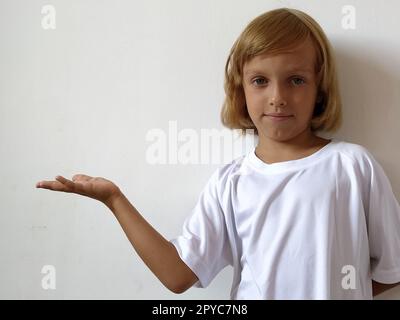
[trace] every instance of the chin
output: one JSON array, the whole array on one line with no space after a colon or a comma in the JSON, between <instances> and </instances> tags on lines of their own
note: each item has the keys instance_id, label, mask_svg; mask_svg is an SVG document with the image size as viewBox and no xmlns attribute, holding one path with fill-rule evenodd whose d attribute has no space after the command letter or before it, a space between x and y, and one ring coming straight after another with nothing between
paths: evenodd
<instances>
[{"instance_id":1,"label":"chin","mask_svg":"<svg viewBox=\"0 0 400 320\"><path fill-rule=\"evenodd\" d=\"M282 142L287 141L295 137L296 135L291 131L288 132L288 130L270 130L263 128L257 127L259 137L260 135L260 134L269 139L276 141Z\"/></svg>"},{"instance_id":2,"label":"chin","mask_svg":"<svg viewBox=\"0 0 400 320\"><path fill-rule=\"evenodd\" d=\"M289 141L294 137L280 136L269 136L268 138L277 142L284 142Z\"/></svg>"}]
</instances>

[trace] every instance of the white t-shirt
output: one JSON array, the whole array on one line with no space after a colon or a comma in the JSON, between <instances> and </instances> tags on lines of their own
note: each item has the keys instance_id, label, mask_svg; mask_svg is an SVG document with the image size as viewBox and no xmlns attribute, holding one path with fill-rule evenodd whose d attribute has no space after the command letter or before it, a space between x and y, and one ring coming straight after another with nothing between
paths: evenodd
<instances>
[{"instance_id":1,"label":"white t-shirt","mask_svg":"<svg viewBox=\"0 0 400 320\"><path fill-rule=\"evenodd\" d=\"M393 193L391 185L381 166L363 146L334 139L314 154L300 159L268 164L259 159L253 150L216 170L204 188L192 213L185 221L182 235L171 240L183 261L192 269L199 279L195 287L206 287L221 270L229 264L234 268L231 299L372 299L372 280L383 283L400 283L400 207Z\"/></svg>"}]
</instances>

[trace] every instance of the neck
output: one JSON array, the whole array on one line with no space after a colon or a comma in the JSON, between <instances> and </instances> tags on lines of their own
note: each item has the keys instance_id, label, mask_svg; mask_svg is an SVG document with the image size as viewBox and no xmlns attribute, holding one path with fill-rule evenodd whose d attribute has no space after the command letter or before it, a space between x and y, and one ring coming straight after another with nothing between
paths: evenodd
<instances>
[{"instance_id":1,"label":"neck","mask_svg":"<svg viewBox=\"0 0 400 320\"><path fill-rule=\"evenodd\" d=\"M330 141L322 138L321 138L312 133L310 129L309 129L294 137L287 140L283 140L275 139L261 135L259 137L259 142L256 148L256 153L259 158L268 163L292 160L300 158L307 155L309 152L313 152L315 148L319 148Z\"/></svg>"}]
</instances>

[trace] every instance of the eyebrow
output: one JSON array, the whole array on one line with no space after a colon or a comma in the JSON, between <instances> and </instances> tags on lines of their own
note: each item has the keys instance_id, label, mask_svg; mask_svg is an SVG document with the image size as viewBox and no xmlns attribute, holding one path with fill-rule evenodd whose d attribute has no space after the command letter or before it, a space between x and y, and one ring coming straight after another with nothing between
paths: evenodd
<instances>
[{"instance_id":1,"label":"eyebrow","mask_svg":"<svg viewBox=\"0 0 400 320\"><path fill-rule=\"evenodd\" d=\"M296 67L287 71L287 73L297 73L295 72L307 73L312 74L313 72L311 70L302 68L303 67ZM255 74L260 73L260 74L264 73L263 71L254 69L250 69L245 72L245 75L251 74Z\"/></svg>"}]
</instances>

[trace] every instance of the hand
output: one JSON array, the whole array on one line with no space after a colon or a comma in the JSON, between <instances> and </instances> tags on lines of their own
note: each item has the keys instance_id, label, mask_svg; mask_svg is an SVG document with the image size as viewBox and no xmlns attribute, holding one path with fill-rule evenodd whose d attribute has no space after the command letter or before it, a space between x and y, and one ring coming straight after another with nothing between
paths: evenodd
<instances>
[{"instance_id":1,"label":"hand","mask_svg":"<svg viewBox=\"0 0 400 320\"><path fill-rule=\"evenodd\" d=\"M106 179L99 177L92 177L82 174L78 174L73 176L72 181L65 178L61 176L57 176L55 181L41 181L36 184L36 187L56 191L60 191L70 193L74 193L89 197L102 202L109 207L114 198L118 197L121 193L120 189L112 182Z\"/></svg>"}]
</instances>

